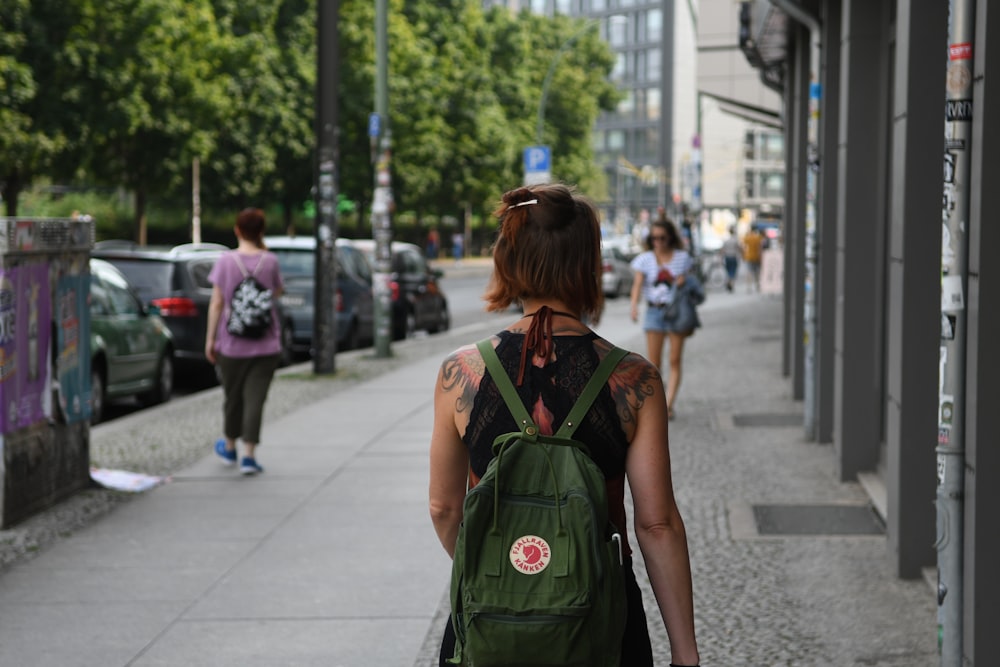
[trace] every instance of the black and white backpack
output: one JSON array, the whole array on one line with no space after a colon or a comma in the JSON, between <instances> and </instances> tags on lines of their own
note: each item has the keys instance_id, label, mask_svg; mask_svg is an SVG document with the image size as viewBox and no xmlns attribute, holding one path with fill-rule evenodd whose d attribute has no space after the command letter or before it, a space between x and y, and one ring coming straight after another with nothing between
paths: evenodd
<instances>
[{"instance_id":1,"label":"black and white backpack","mask_svg":"<svg viewBox=\"0 0 1000 667\"><path fill-rule=\"evenodd\" d=\"M232 253L242 274L243 278L234 289L230 303L230 313L227 323L227 331L234 336L252 339L259 339L266 335L271 328L272 318L272 291L261 284L254 275L264 262L262 255L253 272L248 272L238 254Z\"/></svg>"}]
</instances>

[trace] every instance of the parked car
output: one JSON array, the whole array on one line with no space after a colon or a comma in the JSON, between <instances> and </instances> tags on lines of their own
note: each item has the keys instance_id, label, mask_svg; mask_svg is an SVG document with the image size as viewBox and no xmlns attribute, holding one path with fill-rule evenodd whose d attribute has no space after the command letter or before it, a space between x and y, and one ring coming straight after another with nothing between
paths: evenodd
<instances>
[{"instance_id":1,"label":"parked car","mask_svg":"<svg viewBox=\"0 0 1000 667\"><path fill-rule=\"evenodd\" d=\"M110 400L135 396L142 405L150 405L168 401L173 390L174 374L174 343L169 329L161 317L145 308L137 296L125 276L110 263L97 259L91 259L89 301L90 319L91 391L91 423L99 423L104 416L106 403Z\"/></svg>"},{"instance_id":2,"label":"parked car","mask_svg":"<svg viewBox=\"0 0 1000 667\"><path fill-rule=\"evenodd\" d=\"M617 246L602 245L602 284L605 295L612 298L630 294L634 280L634 273L626 256Z\"/></svg>"},{"instance_id":3,"label":"parked car","mask_svg":"<svg viewBox=\"0 0 1000 667\"><path fill-rule=\"evenodd\" d=\"M314 237L286 237L268 236L263 240L267 248L277 256L285 284L285 290L280 299L284 315L289 321L291 348L298 352L311 351L314 325L316 241ZM365 257L348 241L339 238L336 243L337 263L337 275L334 308L337 324L337 349L358 349L365 343L371 343L374 337L374 307L371 270Z\"/></svg>"},{"instance_id":4,"label":"parked car","mask_svg":"<svg viewBox=\"0 0 1000 667\"><path fill-rule=\"evenodd\" d=\"M432 268L428 263L420 247L412 243L391 242L391 269L389 281L392 314L391 319L392 338L399 341L419 330L435 333L449 329L451 320L447 299L438 282L444 272ZM375 267L375 242L371 239L358 239L350 242L364 253L371 266Z\"/></svg>"},{"instance_id":5,"label":"parked car","mask_svg":"<svg viewBox=\"0 0 1000 667\"><path fill-rule=\"evenodd\" d=\"M208 306L212 291L208 276L216 261L228 247L217 244L188 244L174 247L162 246L141 246L131 241L99 241L90 254L110 262L125 275L146 307L155 308L170 329L174 339L176 359L179 365L205 376L211 368L204 355L204 351Z\"/></svg>"}]
</instances>

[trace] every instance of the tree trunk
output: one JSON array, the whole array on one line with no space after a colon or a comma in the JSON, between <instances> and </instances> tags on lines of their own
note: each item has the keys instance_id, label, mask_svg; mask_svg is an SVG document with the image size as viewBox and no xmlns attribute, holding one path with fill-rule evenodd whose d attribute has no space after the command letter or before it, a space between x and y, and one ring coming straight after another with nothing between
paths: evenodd
<instances>
[{"instance_id":1,"label":"tree trunk","mask_svg":"<svg viewBox=\"0 0 1000 667\"><path fill-rule=\"evenodd\" d=\"M7 175L2 193L5 205L6 215L10 217L15 217L17 213L18 198L22 188L21 178L16 167L12 172Z\"/></svg>"},{"instance_id":2,"label":"tree trunk","mask_svg":"<svg viewBox=\"0 0 1000 667\"><path fill-rule=\"evenodd\" d=\"M147 197L145 188L139 186L135 193L135 227L134 232L136 242L141 246L147 245L147 224L146 209Z\"/></svg>"}]
</instances>

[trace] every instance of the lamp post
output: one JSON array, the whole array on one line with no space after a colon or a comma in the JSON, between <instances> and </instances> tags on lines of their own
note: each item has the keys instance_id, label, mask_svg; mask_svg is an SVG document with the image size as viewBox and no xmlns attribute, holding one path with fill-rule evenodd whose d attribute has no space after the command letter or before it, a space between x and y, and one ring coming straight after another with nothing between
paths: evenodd
<instances>
[{"instance_id":1,"label":"lamp post","mask_svg":"<svg viewBox=\"0 0 1000 667\"><path fill-rule=\"evenodd\" d=\"M541 95L538 112L536 135L536 144L542 145L542 139L544 124L545 109L550 85L552 79L556 68L565 52L569 50L578 39L587 31L600 24L600 19L591 19L585 23L573 34L563 42L559 49L553 57L543 82Z\"/></svg>"}]
</instances>

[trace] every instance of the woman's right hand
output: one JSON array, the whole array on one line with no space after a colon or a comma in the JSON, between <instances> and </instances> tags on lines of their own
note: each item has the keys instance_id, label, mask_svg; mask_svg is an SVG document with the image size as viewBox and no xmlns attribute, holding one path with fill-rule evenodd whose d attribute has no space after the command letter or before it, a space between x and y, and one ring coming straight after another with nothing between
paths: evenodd
<instances>
[{"instance_id":1,"label":"woman's right hand","mask_svg":"<svg viewBox=\"0 0 1000 667\"><path fill-rule=\"evenodd\" d=\"M630 309L630 317L633 322L638 322L638 306L636 303L632 303Z\"/></svg>"}]
</instances>

